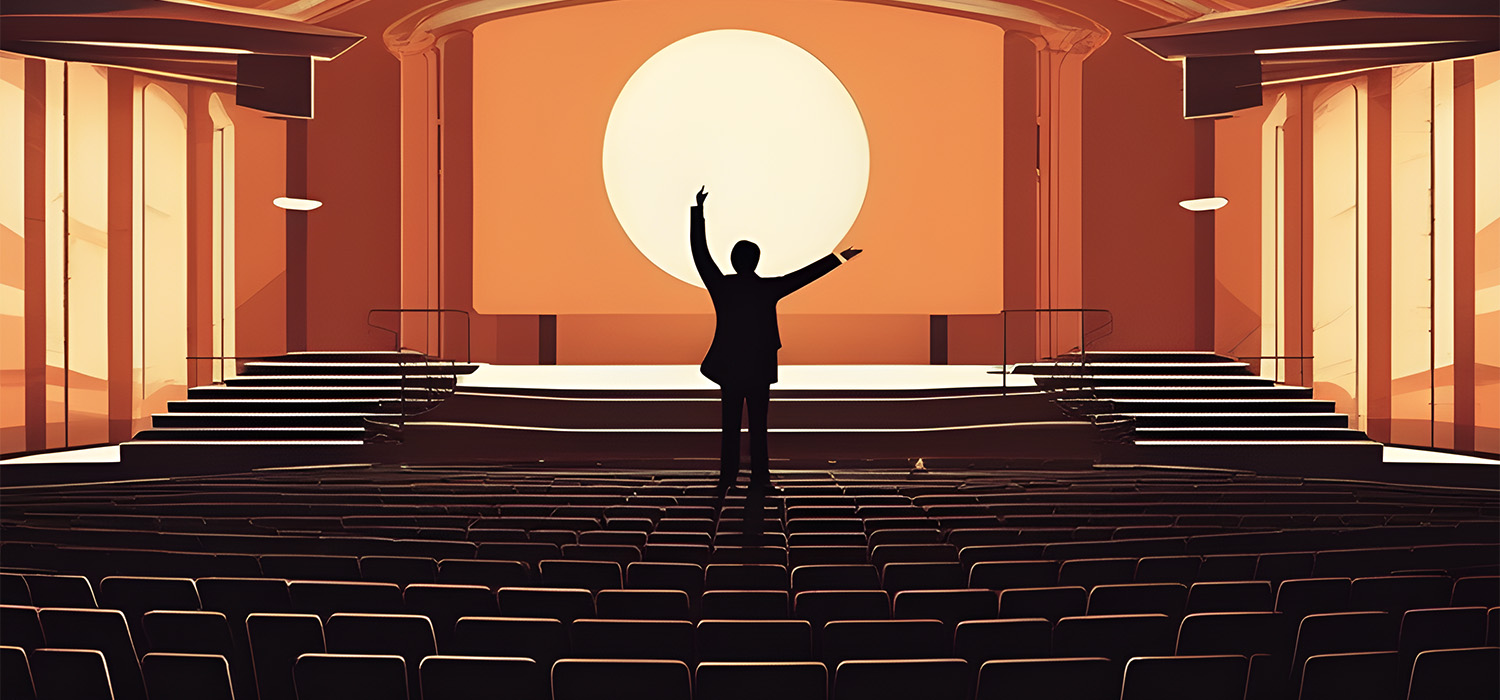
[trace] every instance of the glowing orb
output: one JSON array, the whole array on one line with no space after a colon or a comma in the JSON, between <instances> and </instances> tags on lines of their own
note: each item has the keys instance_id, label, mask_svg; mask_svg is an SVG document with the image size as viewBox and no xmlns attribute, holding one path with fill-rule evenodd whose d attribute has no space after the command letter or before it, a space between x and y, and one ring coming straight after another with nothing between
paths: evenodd
<instances>
[{"instance_id":1,"label":"glowing orb","mask_svg":"<svg viewBox=\"0 0 1500 700\"><path fill-rule=\"evenodd\" d=\"M756 273L765 276L783 275L833 251L852 226L864 201L869 176L869 145L864 125L854 101L837 77L811 53L777 36L745 30L718 30L692 35L667 46L645 61L624 85L611 111L604 137L603 172L607 195L619 222L638 250L664 271L688 283L703 286L692 262L688 239L688 209L701 185L709 190L706 209L709 248L723 271L731 273L730 250L739 239L755 241L763 253Z\"/></svg>"}]
</instances>

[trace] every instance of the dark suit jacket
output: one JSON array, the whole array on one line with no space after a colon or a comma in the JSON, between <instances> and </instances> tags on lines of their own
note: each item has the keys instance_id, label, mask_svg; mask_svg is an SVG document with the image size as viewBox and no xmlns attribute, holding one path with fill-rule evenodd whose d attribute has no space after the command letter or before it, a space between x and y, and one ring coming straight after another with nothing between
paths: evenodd
<instances>
[{"instance_id":1,"label":"dark suit jacket","mask_svg":"<svg viewBox=\"0 0 1500 700\"><path fill-rule=\"evenodd\" d=\"M724 275L712 259L706 240L706 228L701 206L692 206L690 214L690 244L697 270L711 296L716 311L716 330L711 346L700 367L701 373L722 386L765 386L777 381L777 351L781 346L775 306L780 299L817 279L840 265L840 258L831 254L782 277L761 277L752 273Z\"/></svg>"}]
</instances>

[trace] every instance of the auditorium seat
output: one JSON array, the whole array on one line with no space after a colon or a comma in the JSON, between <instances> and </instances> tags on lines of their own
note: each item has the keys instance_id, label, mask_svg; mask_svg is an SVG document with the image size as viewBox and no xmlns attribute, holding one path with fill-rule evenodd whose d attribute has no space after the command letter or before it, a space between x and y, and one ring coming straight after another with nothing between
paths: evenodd
<instances>
[{"instance_id":1,"label":"auditorium seat","mask_svg":"<svg viewBox=\"0 0 1500 700\"><path fill-rule=\"evenodd\" d=\"M970 673L963 659L947 658L917 659L850 660L839 664L834 672L833 691L831 695L834 700L877 700L885 698L923 698L927 700L967 700L970 693Z\"/></svg>"},{"instance_id":2,"label":"auditorium seat","mask_svg":"<svg viewBox=\"0 0 1500 700\"><path fill-rule=\"evenodd\" d=\"M0 572L0 604L11 605L32 606L33 604L30 592L24 575L18 573Z\"/></svg>"},{"instance_id":3,"label":"auditorium seat","mask_svg":"<svg viewBox=\"0 0 1500 700\"><path fill-rule=\"evenodd\" d=\"M1452 580L1445 576L1384 576L1353 579L1350 590L1350 610L1381 610L1398 615L1407 610L1422 608L1434 608L1446 606L1451 598Z\"/></svg>"},{"instance_id":4,"label":"auditorium seat","mask_svg":"<svg viewBox=\"0 0 1500 700\"><path fill-rule=\"evenodd\" d=\"M95 649L102 653L107 663L110 685L116 700L145 700L145 690L138 662L138 656L124 615L118 609L42 608L37 612L48 648Z\"/></svg>"},{"instance_id":5,"label":"auditorium seat","mask_svg":"<svg viewBox=\"0 0 1500 700\"><path fill-rule=\"evenodd\" d=\"M1143 557L1137 562L1134 581L1138 583L1177 583L1190 586L1197 580L1202 559L1195 555L1171 555L1169 556L1151 556Z\"/></svg>"},{"instance_id":6,"label":"auditorium seat","mask_svg":"<svg viewBox=\"0 0 1500 700\"><path fill-rule=\"evenodd\" d=\"M1000 592L999 603L999 618L1045 618L1055 622L1064 617L1085 615L1087 604L1087 592L1082 586L1056 586L1054 587L1020 588L1007 589Z\"/></svg>"},{"instance_id":7,"label":"auditorium seat","mask_svg":"<svg viewBox=\"0 0 1500 700\"><path fill-rule=\"evenodd\" d=\"M787 619L791 601L786 590L716 590L703 592L699 610L703 619L759 619L772 620Z\"/></svg>"},{"instance_id":8,"label":"auditorium seat","mask_svg":"<svg viewBox=\"0 0 1500 700\"><path fill-rule=\"evenodd\" d=\"M27 658L37 700L114 700L125 696L115 695L104 654L96 649L64 649L42 648L31 652Z\"/></svg>"},{"instance_id":9,"label":"auditorium seat","mask_svg":"<svg viewBox=\"0 0 1500 700\"><path fill-rule=\"evenodd\" d=\"M1500 576L1465 576L1454 581L1449 605L1455 607L1465 607L1478 606L1488 608L1500 606Z\"/></svg>"},{"instance_id":10,"label":"auditorium seat","mask_svg":"<svg viewBox=\"0 0 1500 700\"><path fill-rule=\"evenodd\" d=\"M843 564L860 565L869 564L869 551L864 545L815 545L799 544L793 541L788 549L788 566L794 569L804 565L827 564Z\"/></svg>"},{"instance_id":11,"label":"auditorium seat","mask_svg":"<svg viewBox=\"0 0 1500 700\"><path fill-rule=\"evenodd\" d=\"M804 620L724 620L704 619L696 625L697 654L700 661L742 662L800 662L812 660L811 624Z\"/></svg>"},{"instance_id":12,"label":"auditorium seat","mask_svg":"<svg viewBox=\"0 0 1500 700\"><path fill-rule=\"evenodd\" d=\"M221 613L213 611L191 611L155 610L144 614L142 626L143 634L139 646L153 653L211 654L233 658L234 643L227 618Z\"/></svg>"},{"instance_id":13,"label":"auditorium seat","mask_svg":"<svg viewBox=\"0 0 1500 700\"><path fill-rule=\"evenodd\" d=\"M953 589L963 588L968 578L960 564L950 562L890 562L881 568L881 587L893 594L908 590ZM916 545L885 545L889 546L918 546Z\"/></svg>"},{"instance_id":14,"label":"auditorium seat","mask_svg":"<svg viewBox=\"0 0 1500 700\"><path fill-rule=\"evenodd\" d=\"M0 646L0 696L17 700L36 700L35 690L25 651L19 647L9 646Z\"/></svg>"},{"instance_id":15,"label":"auditorium seat","mask_svg":"<svg viewBox=\"0 0 1500 700\"><path fill-rule=\"evenodd\" d=\"M551 667L552 700L596 700L600 698L610 698L614 700L692 700L692 680L689 666L682 661L668 660L655 660L561 659Z\"/></svg>"},{"instance_id":16,"label":"auditorium seat","mask_svg":"<svg viewBox=\"0 0 1500 700\"><path fill-rule=\"evenodd\" d=\"M404 613L426 616L431 622L439 650L448 648L452 638L454 625L459 618L469 616L480 617L498 615L495 595L488 587L478 585L438 584L409 584L402 591Z\"/></svg>"},{"instance_id":17,"label":"auditorium seat","mask_svg":"<svg viewBox=\"0 0 1500 700\"><path fill-rule=\"evenodd\" d=\"M788 575L786 567L781 564L735 563L710 563L705 570L704 590L773 590L786 591L788 587Z\"/></svg>"},{"instance_id":18,"label":"auditorium seat","mask_svg":"<svg viewBox=\"0 0 1500 700\"><path fill-rule=\"evenodd\" d=\"M1109 615L1159 613L1176 620L1181 618L1188 594L1187 586L1177 583L1142 583L1138 584L1102 584L1092 588L1087 601L1087 615Z\"/></svg>"},{"instance_id":19,"label":"auditorium seat","mask_svg":"<svg viewBox=\"0 0 1500 700\"><path fill-rule=\"evenodd\" d=\"M642 562L662 562L685 563L693 564L701 567L707 565L710 559L711 547L706 542L702 544L692 543L667 543L652 540L644 546ZM653 533L653 535L662 534L667 533ZM695 536L699 533L691 533ZM702 536L706 539L707 535Z\"/></svg>"},{"instance_id":20,"label":"auditorium seat","mask_svg":"<svg viewBox=\"0 0 1500 700\"><path fill-rule=\"evenodd\" d=\"M1065 617L1058 621L1053 631L1052 643L1053 653L1062 657L1106 657L1123 665L1127 659L1137 656L1168 656L1172 653L1176 624L1164 613Z\"/></svg>"},{"instance_id":21,"label":"auditorium seat","mask_svg":"<svg viewBox=\"0 0 1500 700\"><path fill-rule=\"evenodd\" d=\"M1370 611L1312 614L1303 618L1297 632L1291 672L1294 680L1300 677L1307 659L1319 655L1361 652L1392 652L1391 665L1396 663L1397 622L1390 613Z\"/></svg>"},{"instance_id":22,"label":"auditorium seat","mask_svg":"<svg viewBox=\"0 0 1500 700\"><path fill-rule=\"evenodd\" d=\"M419 672L421 684L422 700L468 700L484 693L496 694L503 690L503 697L515 700L550 700L546 669L530 658L438 655L431 655L420 661Z\"/></svg>"},{"instance_id":23,"label":"auditorium seat","mask_svg":"<svg viewBox=\"0 0 1500 700\"><path fill-rule=\"evenodd\" d=\"M1132 658L1126 663L1120 700L1243 700L1246 690L1249 663L1247 657L1235 655L1215 656L1144 656Z\"/></svg>"},{"instance_id":24,"label":"auditorium seat","mask_svg":"<svg viewBox=\"0 0 1500 700\"><path fill-rule=\"evenodd\" d=\"M1397 652L1382 652L1323 653L1306 658L1299 686L1298 700L1341 700L1345 698L1359 698L1363 700L1399 700L1405 688L1397 661Z\"/></svg>"},{"instance_id":25,"label":"auditorium seat","mask_svg":"<svg viewBox=\"0 0 1500 700\"><path fill-rule=\"evenodd\" d=\"M814 564L799 566L793 569L790 576L791 590L797 592L816 590L869 590L879 588L879 577L877 569L873 565L863 564Z\"/></svg>"},{"instance_id":26,"label":"auditorium seat","mask_svg":"<svg viewBox=\"0 0 1500 700\"><path fill-rule=\"evenodd\" d=\"M235 700L228 664L224 656L209 654L154 653L147 653L141 660L141 667L150 700Z\"/></svg>"},{"instance_id":27,"label":"auditorium seat","mask_svg":"<svg viewBox=\"0 0 1500 700\"><path fill-rule=\"evenodd\" d=\"M594 594L603 589L618 589L623 587L623 578L622 565L615 561L589 560L558 560L542 560L538 565L542 586L554 588L582 588Z\"/></svg>"},{"instance_id":28,"label":"auditorium seat","mask_svg":"<svg viewBox=\"0 0 1500 700\"><path fill-rule=\"evenodd\" d=\"M542 559L557 559L561 557L561 550L557 544L538 542L504 542L502 543L484 543L479 545L474 559L489 560L516 561L526 563L533 571Z\"/></svg>"},{"instance_id":29,"label":"auditorium seat","mask_svg":"<svg viewBox=\"0 0 1500 700\"><path fill-rule=\"evenodd\" d=\"M1217 612L1269 612L1275 607L1271 584L1266 581L1223 581L1193 583L1189 588L1185 610L1186 614Z\"/></svg>"},{"instance_id":30,"label":"auditorium seat","mask_svg":"<svg viewBox=\"0 0 1500 700\"><path fill-rule=\"evenodd\" d=\"M357 559L361 581L388 583L404 586L422 583L430 584L437 582L437 568L434 559L424 557L369 555Z\"/></svg>"},{"instance_id":31,"label":"auditorium seat","mask_svg":"<svg viewBox=\"0 0 1500 700\"><path fill-rule=\"evenodd\" d=\"M245 619L259 700L294 700L296 696L293 675L293 668L298 656L307 653L322 653L326 651L321 621L316 615L285 613L252 613Z\"/></svg>"},{"instance_id":32,"label":"auditorium seat","mask_svg":"<svg viewBox=\"0 0 1500 700\"><path fill-rule=\"evenodd\" d=\"M516 561L453 559L441 559L437 565L437 582L443 584L482 585L494 591L506 587L527 586L530 582L530 566L522 562Z\"/></svg>"},{"instance_id":33,"label":"auditorium seat","mask_svg":"<svg viewBox=\"0 0 1500 700\"><path fill-rule=\"evenodd\" d=\"M97 607L96 597L87 577L77 575L25 574L27 587L34 607L81 608L92 608Z\"/></svg>"},{"instance_id":34,"label":"auditorium seat","mask_svg":"<svg viewBox=\"0 0 1500 700\"><path fill-rule=\"evenodd\" d=\"M572 656L579 658L618 659L672 659L691 664L695 662L694 624L686 621L662 621L583 619L574 622L569 631Z\"/></svg>"},{"instance_id":35,"label":"auditorium seat","mask_svg":"<svg viewBox=\"0 0 1500 700\"><path fill-rule=\"evenodd\" d=\"M675 562L645 561L631 563L626 570L626 587L633 589L662 590L666 589L683 591L688 597L690 603L695 609L703 592L704 572L703 565L695 563Z\"/></svg>"},{"instance_id":36,"label":"auditorium seat","mask_svg":"<svg viewBox=\"0 0 1500 700\"><path fill-rule=\"evenodd\" d=\"M1276 597L1275 610L1297 619L1313 614L1349 611L1349 591L1352 581L1347 578L1312 578L1310 579L1291 579L1283 581L1278 588Z\"/></svg>"},{"instance_id":37,"label":"auditorium seat","mask_svg":"<svg viewBox=\"0 0 1500 700\"><path fill-rule=\"evenodd\" d=\"M1315 553L1311 552L1275 552L1261 554L1258 558L1253 578L1268 581L1275 587L1285 580L1311 578Z\"/></svg>"},{"instance_id":38,"label":"auditorium seat","mask_svg":"<svg viewBox=\"0 0 1500 700\"><path fill-rule=\"evenodd\" d=\"M608 529L584 531L578 533L578 545L623 545L635 548L637 553L647 544L647 530L629 530L613 528Z\"/></svg>"},{"instance_id":39,"label":"auditorium seat","mask_svg":"<svg viewBox=\"0 0 1500 700\"><path fill-rule=\"evenodd\" d=\"M147 612L154 610L172 610L185 611L200 610L201 604L193 579L183 578L118 576L108 576L101 581L98 598L102 607L120 610L125 616L135 639L142 639L141 617Z\"/></svg>"},{"instance_id":40,"label":"auditorium seat","mask_svg":"<svg viewBox=\"0 0 1500 700\"><path fill-rule=\"evenodd\" d=\"M1500 648L1490 646L1423 651L1417 655L1410 676L1410 683L1406 700L1490 700L1500 696Z\"/></svg>"},{"instance_id":41,"label":"auditorium seat","mask_svg":"<svg viewBox=\"0 0 1500 700\"><path fill-rule=\"evenodd\" d=\"M292 609L297 612L315 614L325 621L335 613L400 613L402 609L401 588L395 584L350 581L294 580L288 582L288 590L292 603Z\"/></svg>"},{"instance_id":42,"label":"auditorium seat","mask_svg":"<svg viewBox=\"0 0 1500 700\"><path fill-rule=\"evenodd\" d=\"M1200 564L1197 580L1210 582L1215 581L1232 581L1251 580L1263 578L1256 573L1259 557L1255 554L1217 554L1204 556Z\"/></svg>"},{"instance_id":43,"label":"auditorium seat","mask_svg":"<svg viewBox=\"0 0 1500 700\"><path fill-rule=\"evenodd\" d=\"M0 645L13 646L29 651L45 646L43 634L36 608L30 606L8 605L0 605Z\"/></svg>"},{"instance_id":44,"label":"auditorium seat","mask_svg":"<svg viewBox=\"0 0 1500 700\"><path fill-rule=\"evenodd\" d=\"M1272 612L1215 612L1189 614L1181 622L1176 641L1176 654L1181 655L1209 655L1236 654L1246 656L1265 654L1287 656L1291 653L1292 635L1285 614Z\"/></svg>"},{"instance_id":45,"label":"auditorium seat","mask_svg":"<svg viewBox=\"0 0 1500 700\"><path fill-rule=\"evenodd\" d=\"M1485 608L1477 607L1462 608L1441 608L1409 610L1402 615L1400 624L1397 649L1401 653L1402 668L1409 670L1418 653L1430 650L1481 647L1485 645Z\"/></svg>"},{"instance_id":46,"label":"auditorium seat","mask_svg":"<svg viewBox=\"0 0 1500 700\"><path fill-rule=\"evenodd\" d=\"M607 544L563 544L561 548L562 559L567 560L603 562L615 563L621 570L631 562L641 561L641 552L637 547L629 545Z\"/></svg>"},{"instance_id":47,"label":"auditorium seat","mask_svg":"<svg viewBox=\"0 0 1500 700\"><path fill-rule=\"evenodd\" d=\"M296 700L344 700L348 698L359 698L363 700L408 700L405 663L400 655L367 655L306 653L296 658L294 670Z\"/></svg>"},{"instance_id":48,"label":"auditorium seat","mask_svg":"<svg viewBox=\"0 0 1500 700\"><path fill-rule=\"evenodd\" d=\"M825 623L821 635L821 658L830 667L837 667L840 662L853 659L901 659L942 658L952 656L952 636L939 620L843 620Z\"/></svg>"},{"instance_id":49,"label":"auditorium seat","mask_svg":"<svg viewBox=\"0 0 1500 700\"><path fill-rule=\"evenodd\" d=\"M695 679L695 700L761 700L772 696L779 700L827 700L828 675L826 667L820 663L804 661L796 662L739 662L703 662L696 667Z\"/></svg>"},{"instance_id":50,"label":"auditorium seat","mask_svg":"<svg viewBox=\"0 0 1500 700\"><path fill-rule=\"evenodd\" d=\"M270 613L284 613L293 611L287 582L283 579L265 578L219 578L209 577L197 579L195 584L199 594L203 610L223 613L230 625L232 633L238 634L243 639L244 622L248 615L255 612Z\"/></svg>"},{"instance_id":51,"label":"auditorium seat","mask_svg":"<svg viewBox=\"0 0 1500 700\"><path fill-rule=\"evenodd\" d=\"M883 590L864 591L806 591L797 593L793 603L795 616L811 622L815 639L826 623L841 620L878 620L891 618L891 607L889 595Z\"/></svg>"},{"instance_id":52,"label":"auditorium seat","mask_svg":"<svg viewBox=\"0 0 1500 700\"><path fill-rule=\"evenodd\" d=\"M264 576L292 580L357 582L361 580L358 557L346 555L281 554L266 554L259 557L260 566Z\"/></svg>"},{"instance_id":53,"label":"auditorium seat","mask_svg":"<svg viewBox=\"0 0 1500 700\"><path fill-rule=\"evenodd\" d=\"M785 567L788 561L788 553L785 547L777 545L766 545L762 544L744 545L730 544L736 540L725 535L716 539L708 560L708 565L719 564L754 564L773 565Z\"/></svg>"},{"instance_id":54,"label":"auditorium seat","mask_svg":"<svg viewBox=\"0 0 1500 700\"><path fill-rule=\"evenodd\" d=\"M1120 695L1122 672L1116 664L1106 658L1057 658L1053 659L990 660L981 666L976 686L975 700L1116 700Z\"/></svg>"},{"instance_id":55,"label":"auditorium seat","mask_svg":"<svg viewBox=\"0 0 1500 700\"><path fill-rule=\"evenodd\" d=\"M977 589L960 589L906 590L896 593L892 601L892 618L897 619L936 619L943 622L950 635L956 624L966 620L992 620L998 616L998 597L993 590L981 588Z\"/></svg>"},{"instance_id":56,"label":"auditorium seat","mask_svg":"<svg viewBox=\"0 0 1500 700\"><path fill-rule=\"evenodd\" d=\"M595 613L593 598L590 590L578 588L509 587L498 590L497 597L499 614L504 617L554 618L568 624L577 619L593 617Z\"/></svg>"},{"instance_id":57,"label":"auditorium seat","mask_svg":"<svg viewBox=\"0 0 1500 700\"><path fill-rule=\"evenodd\" d=\"M689 620L693 618L690 602L685 592L679 590L659 589L613 589L598 591L595 597L596 614L601 618L610 619L663 620Z\"/></svg>"},{"instance_id":58,"label":"auditorium seat","mask_svg":"<svg viewBox=\"0 0 1500 700\"><path fill-rule=\"evenodd\" d=\"M1001 659L1043 658L1051 655L1052 623L1043 618L969 620L959 622L954 629L954 655L968 661L973 669L978 669L986 661Z\"/></svg>"},{"instance_id":59,"label":"auditorium seat","mask_svg":"<svg viewBox=\"0 0 1500 700\"><path fill-rule=\"evenodd\" d=\"M547 618L483 617L463 617L455 625L452 648L441 650L446 654L494 657L516 657L533 659L544 669L549 668L553 662L568 655L570 647L566 625L559 620Z\"/></svg>"},{"instance_id":60,"label":"auditorium seat","mask_svg":"<svg viewBox=\"0 0 1500 700\"><path fill-rule=\"evenodd\" d=\"M973 588L987 588L998 591L1013 588L1043 588L1057 585L1060 563L1052 560L1022 560L1020 561L986 562L977 562L969 570L968 585Z\"/></svg>"},{"instance_id":61,"label":"auditorium seat","mask_svg":"<svg viewBox=\"0 0 1500 700\"><path fill-rule=\"evenodd\" d=\"M1081 586L1087 588L1105 584L1123 584L1133 582L1137 560L1133 558L1112 558L1092 558L1072 559L1063 561L1059 569L1058 584L1064 586Z\"/></svg>"},{"instance_id":62,"label":"auditorium seat","mask_svg":"<svg viewBox=\"0 0 1500 700\"><path fill-rule=\"evenodd\" d=\"M325 648L331 654L374 655L395 655L403 658L408 674L408 694L413 698L420 697L418 670L421 659L437 653L436 640L430 619L420 615L387 614L336 613L324 623Z\"/></svg>"}]
</instances>

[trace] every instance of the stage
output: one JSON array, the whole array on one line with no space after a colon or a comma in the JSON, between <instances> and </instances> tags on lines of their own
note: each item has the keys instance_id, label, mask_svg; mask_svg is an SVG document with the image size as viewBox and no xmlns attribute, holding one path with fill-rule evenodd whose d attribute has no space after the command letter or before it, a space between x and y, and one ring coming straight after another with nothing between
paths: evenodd
<instances>
[{"instance_id":1,"label":"stage","mask_svg":"<svg viewBox=\"0 0 1500 700\"><path fill-rule=\"evenodd\" d=\"M1029 375L1005 374L998 367L979 365L790 365L780 367L780 381L772 387L768 424L771 456L791 460L853 459L914 462L925 458L1097 462L1098 434L1092 423L1067 416ZM719 389L690 365L629 365L520 366L482 365L459 378L453 394L436 409L405 421L399 449L406 461L514 459L684 459L716 457L720 431Z\"/></svg>"}]
</instances>

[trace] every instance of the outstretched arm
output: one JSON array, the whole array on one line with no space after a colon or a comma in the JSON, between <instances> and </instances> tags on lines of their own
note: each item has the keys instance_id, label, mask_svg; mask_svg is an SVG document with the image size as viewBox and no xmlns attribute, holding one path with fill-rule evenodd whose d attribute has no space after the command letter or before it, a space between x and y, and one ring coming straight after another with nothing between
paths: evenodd
<instances>
[{"instance_id":1,"label":"outstretched arm","mask_svg":"<svg viewBox=\"0 0 1500 700\"><path fill-rule=\"evenodd\" d=\"M690 245L694 262L699 275L705 286L709 286L716 282L723 277L723 273L713 260L706 241L706 225L703 213L703 204L707 196L706 187L702 187L696 197L696 204L690 210Z\"/></svg>"},{"instance_id":2,"label":"outstretched arm","mask_svg":"<svg viewBox=\"0 0 1500 700\"><path fill-rule=\"evenodd\" d=\"M778 278L779 285L778 296L786 296L807 285L836 268L862 251L851 247L840 253L828 255L798 270Z\"/></svg>"}]
</instances>

